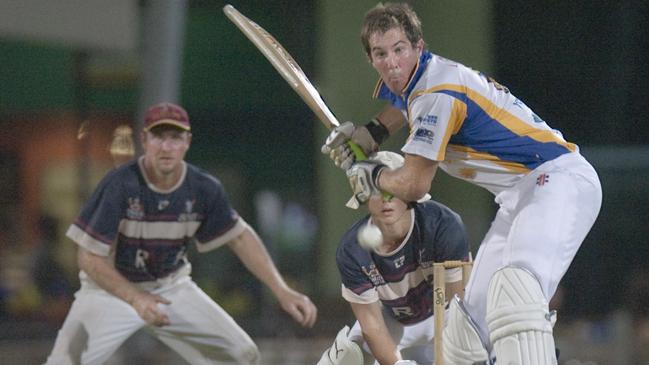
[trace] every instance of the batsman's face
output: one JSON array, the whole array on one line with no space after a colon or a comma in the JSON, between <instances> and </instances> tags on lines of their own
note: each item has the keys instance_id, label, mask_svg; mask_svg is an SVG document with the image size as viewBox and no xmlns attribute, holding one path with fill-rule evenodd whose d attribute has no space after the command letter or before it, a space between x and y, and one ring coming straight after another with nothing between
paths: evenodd
<instances>
[{"instance_id":1,"label":"batsman's face","mask_svg":"<svg viewBox=\"0 0 649 365\"><path fill-rule=\"evenodd\" d=\"M380 222L389 225L394 224L401 219L408 209L407 204L398 198L390 197L385 197L381 194L373 194L368 201L368 208L373 220L376 222Z\"/></svg>"},{"instance_id":2,"label":"batsman's face","mask_svg":"<svg viewBox=\"0 0 649 365\"><path fill-rule=\"evenodd\" d=\"M384 33L377 32L371 35L369 39L370 51L370 62L388 88L397 95L401 95L408 83L423 49L423 40L414 45L410 42L404 32L401 28L393 28Z\"/></svg>"},{"instance_id":3,"label":"batsman's face","mask_svg":"<svg viewBox=\"0 0 649 365\"><path fill-rule=\"evenodd\" d=\"M142 133L142 142L145 159L149 165L154 169L157 174L164 175L170 174L176 172L182 168L182 162L189 148L191 140L191 133L172 126L159 126Z\"/></svg>"}]
</instances>

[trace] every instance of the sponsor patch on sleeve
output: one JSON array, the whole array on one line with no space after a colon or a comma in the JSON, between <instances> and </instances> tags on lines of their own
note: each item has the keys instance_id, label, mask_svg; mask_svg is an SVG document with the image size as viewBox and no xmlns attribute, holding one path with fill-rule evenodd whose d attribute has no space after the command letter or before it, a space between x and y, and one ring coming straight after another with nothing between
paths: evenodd
<instances>
[{"instance_id":1,"label":"sponsor patch on sleeve","mask_svg":"<svg viewBox=\"0 0 649 365\"><path fill-rule=\"evenodd\" d=\"M416 117L416 121L422 126L433 126L437 124L437 117L436 115L428 114L430 115Z\"/></svg>"},{"instance_id":2,"label":"sponsor patch on sleeve","mask_svg":"<svg viewBox=\"0 0 649 365\"><path fill-rule=\"evenodd\" d=\"M430 130L422 128L418 128L415 132L413 140L420 141L425 143L432 144L434 139L434 132Z\"/></svg>"}]
</instances>

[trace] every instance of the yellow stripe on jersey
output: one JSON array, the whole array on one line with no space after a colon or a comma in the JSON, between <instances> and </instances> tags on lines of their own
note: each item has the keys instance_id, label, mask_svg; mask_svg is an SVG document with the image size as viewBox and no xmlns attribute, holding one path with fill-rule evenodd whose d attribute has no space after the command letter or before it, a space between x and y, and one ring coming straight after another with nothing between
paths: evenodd
<instances>
[{"instance_id":1,"label":"yellow stripe on jersey","mask_svg":"<svg viewBox=\"0 0 649 365\"><path fill-rule=\"evenodd\" d=\"M494 104L488 99L474 90L461 85L449 84L441 84L431 88L414 92L410 95L408 104L410 105L414 99L422 95L447 90L464 94L484 111L490 117L495 121L501 124L509 130L520 136L525 136L539 142L545 143L550 142L558 144L573 152L577 150L576 145L565 141L560 138L553 132L549 130L536 129L518 118L514 115ZM456 122L450 119L449 126L451 122L455 125Z\"/></svg>"},{"instance_id":2,"label":"yellow stripe on jersey","mask_svg":"<svg viewBox=\"0 0 649 365\"><path fill-rule=\"evenodd\" d=\"M467 115L467 105L459 100L455 98L452 108L451 115L449 116L449 120L448 127L445 134L443 138L442 146L448 145L448 142L453 134L456 134L460 130ZM439 153L436 160L441 161L445 159L445 155L446 149L442 148Z\"/></svg>"}]
</instances>

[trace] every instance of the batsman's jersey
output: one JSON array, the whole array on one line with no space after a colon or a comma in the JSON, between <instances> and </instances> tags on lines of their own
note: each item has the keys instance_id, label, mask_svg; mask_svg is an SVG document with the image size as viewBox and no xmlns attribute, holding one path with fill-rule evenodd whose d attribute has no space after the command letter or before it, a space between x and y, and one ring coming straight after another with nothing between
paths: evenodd
<instances>
[{"instance_id":1,"label":"batsman's jersey","mask_svg":"<svg viewBox=\"0 0 649 365\"><path fill-rule=\"evenodd\" d=\"M409 122L410 134L401 151L440 162L440 167L451 175L479 185L495 194L512 186L530 171L545 162L567 153L579 151L577 146L564 140L560 132L552 129L525 104L509 92L507 88L481 73L460 64L433 54L425 50L408 84L401 95L394 94L380 80L375 90L374 96L388 101L403 112Z\"/></svg>"},{"instance_id":2,"label":"batsman's jersey","mask_svg":"<svg viewBox=\"0 0 649 365\"><path fill-rule=\"evenodd\" d=\"M444 205L431 201L417 204L405 214L412 214L412 224L408 233L403 242L393 251L386 254L366 250L360 246L357 240L358 231L371 217L366 217L355 224L345 233L337 250L336 259L342 282L342 295L348 302L368 304L380 301L398 321L404 324L411 324L419 322L433 315L432 292L433 263L449 260L466 260L468 256L468 243L464 226L459 216ZM455 282L461 280L461 269L448 269L446 277L446 282Z\"/></svg>"},{"instance_id":3,"label":"batsman's jersey","mask_svg":"<svg viewBox=\"0 0 649 365\"><path fill-rule=\"evenodd\" d=\"M81 246L96 254L104 256L114 255L114 265L120 273L133 282L149 281L164 277L187 264L186 254L189 243L195 241L198 251L203 252L216 248L240 234L247 226L231 206L220 181L191 164L184 163L182 177L177 185L167 191L161 191L148 182L140 158L109 172L100 183L74 222L67 231L67 236Z\"/></svg>"}]
</instances>

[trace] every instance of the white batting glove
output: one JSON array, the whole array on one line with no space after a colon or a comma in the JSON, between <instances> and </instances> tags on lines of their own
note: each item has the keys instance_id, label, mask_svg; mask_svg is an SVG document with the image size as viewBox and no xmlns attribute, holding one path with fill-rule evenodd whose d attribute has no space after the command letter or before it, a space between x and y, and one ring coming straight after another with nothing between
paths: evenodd
<instances>
[{"instance_id":1,"label":"white batting glove","mask_svg":"<svg viewBox=\"0 0 649 365\"><path fill-rule=\"evenodd\" d=\"M349 181L355 197L358 202L363 203L367 202L372 194L379 193L378 185L377 185L380 174L386 165L380 163L375 161L360 161L351 165L351 166L346 172Z\"/></svg>"},{"instance_id":2,"label":"white batting glove","mask_svg":"<svg viewBox=\"0 0 649 365\"><path fill-rule=\"evenodd\" d=\"M378 150L379 145L374 139L366 126L357 127L353 123L348 121L335 128L331 131L324 144L321 148L321 152L329 155L336 165L346 171L355 161L355 156L347 142L350 141L358 145L367 157Z\"/></svg>"},{"instance_id":3,"label":"white batting glove","mask_svg":"<svg viewBox=\"0 0 649 365\"><path fill-rule=\"evenodd\" d=\"M412 360L398 360L398 361L393 364L396 365L418 365L418 363L416 361Z\"/></svg>"}]
</instances>

